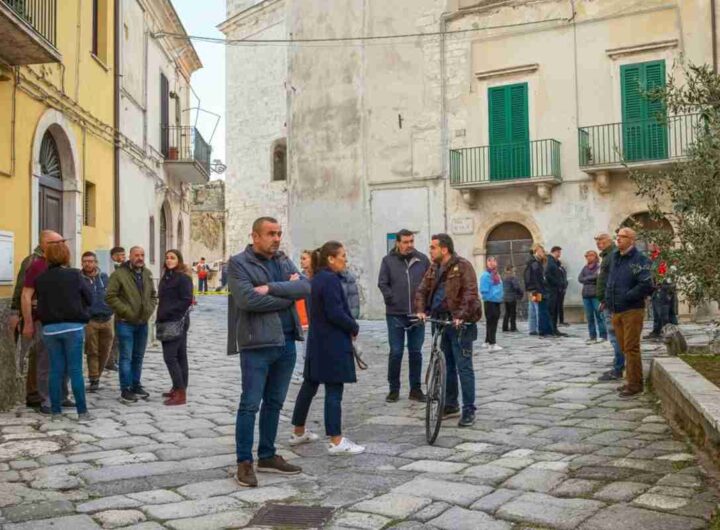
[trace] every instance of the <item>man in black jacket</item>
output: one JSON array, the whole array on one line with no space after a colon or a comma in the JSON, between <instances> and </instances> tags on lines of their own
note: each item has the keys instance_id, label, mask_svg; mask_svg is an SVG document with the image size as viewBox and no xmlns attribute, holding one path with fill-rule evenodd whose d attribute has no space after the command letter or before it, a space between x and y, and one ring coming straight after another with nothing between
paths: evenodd
<instances>
[{"instance_id":1,"label":"man in black jacket","mask_svg":"<svg viewBox=\"0 0 720 530\"><path fill-rule=\"evenodd\" d=\"M425 332L424 326L415 326L407 330L404 329L410 326L408 315L415 313L412 306L417 289L429 266L428 258L414 248L414 233L406 229L402 229L397 234L395 248L383 258L379 274L378 285L385 302L390 352L388 364L388 374L389 392L386 398L386 402L396 402L399 398L401 367L405 340L407 336L410 390L409 399L422 402L426 400L421 388L422 350Z\"/></svg>"},{"instance_id":2,"label":"man in black jacket","mask_svg":"<svg viewBox=\"0 0 720 530\"><path fill-rule=\"evenodd\" d=\"M545 277L544 264L546 257L544 247L539 244L535 244L532 248L533 255L526 265L525 276L525 289L529 294L530 302L536 313L537 327L537 334L542 338L546 338L552 335L552 330L547 303L547 294L548 290ZM531 329L531 335L534 330Z\"/></svg>"},{"instance_id":3,"label":"man in black jacket","mask_svg":"<svg viewBox=\"0 0 720 530\"><path fill-rule=\"evenodd\" d=\"M561 294L564 284L563 274L560 268L560 260L562 249L558 246L554 246L547 258L547 262L545 270L545 277L547 284L547 294L548 308L550 315L551 332L555 337L568 336L564 333L561 333L558 329L560 310L560 300Z\"/></svg>"},{"instance_id":4,"label":"man in black jacket","mask_svg":"<svg viewBox=\"0 0 720 530\"><path fill-rule=\"evenodd\" d=\"M630 397L643 391L643 370L640 349L640 342L645 310L645 299L653 293L653 285L650 260L635 247L636 235L631 228L620 228L617 237L617 249L612 258L605 291L605 302L613 316L613 327L626 362L626 384L619 388L620 397Z\"/></svg>"}]
</instances>

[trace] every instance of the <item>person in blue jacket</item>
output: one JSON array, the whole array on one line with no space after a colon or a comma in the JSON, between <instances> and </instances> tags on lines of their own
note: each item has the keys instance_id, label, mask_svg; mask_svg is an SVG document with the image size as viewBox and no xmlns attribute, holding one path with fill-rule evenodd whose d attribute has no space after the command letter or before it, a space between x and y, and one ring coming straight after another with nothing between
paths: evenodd
<instances>
[{"instance_id":1,"label":"person in blue jacket","mask_svg":"<svg viewBox=\"0 0 720 530\"><path fill-rule=\"evenodd\" d=\"M486 261L486 270L480 275L480 292L483 302L486 319L486 335L485 342L483 346L491 351L498 351L503 348L496 344L496 333L501 312L501 308L504 292L502 279L498 271L497 261L495 257L489 256Z\"/></svg>"},{"instance_id":2,"label":"person in blue jacket","mask_svg":"<svg viewBox=\"0 0 720 530\"><path fill-rule=\"evenodd\" d=\"M353 455L362 453L366 449L342 435L342 400L344 384L357 382L352 344L359 332L359 325L352 316L342 284L341 275L346 270L347 258L345 248L338 241L329 241L312 254L311 302L309 309L309 329L303 383L297 397L292 419L294 430L289 442L292 446L317 440L318 436L305 429L305 425L310 406L320 384L325 386L324 418L326 434L329 438L328 452L332 455Z\"/></svg>"}]
</instances>

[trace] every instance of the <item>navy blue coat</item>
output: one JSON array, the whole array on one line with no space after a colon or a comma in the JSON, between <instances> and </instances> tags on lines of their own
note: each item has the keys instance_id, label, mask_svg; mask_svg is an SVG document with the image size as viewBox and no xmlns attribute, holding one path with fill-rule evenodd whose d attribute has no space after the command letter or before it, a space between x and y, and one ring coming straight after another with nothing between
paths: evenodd
<instances>
[{"instance_id":1,"label":"navy blue coat","mask_svg":"<svg viewBox=\"0 0 720 530\"><path fill-rule=\"evenodd\" d=\"M627 254L622 255L618 249L614 251L605 288L605 301L610 311L614 313L618 313L633 309L641 309L645 307L645 299L653 293L653 282L651 272L651 261L634 246Z\"/></svg>"},{"instance_id":2,"label":"navy blue coat","mask_svg":"<svg viewBox=\"0 0 720 530\"><path fill-rule=\"evenodd\" d=\"M311 298L306 356L304 376L308 381L320 383L349 383L356 382L356 376L352 342L352 337L358 334L359 326L351 314L339 275L327 269L321 269L311 279Z\"/></svg>"}]
</instances>

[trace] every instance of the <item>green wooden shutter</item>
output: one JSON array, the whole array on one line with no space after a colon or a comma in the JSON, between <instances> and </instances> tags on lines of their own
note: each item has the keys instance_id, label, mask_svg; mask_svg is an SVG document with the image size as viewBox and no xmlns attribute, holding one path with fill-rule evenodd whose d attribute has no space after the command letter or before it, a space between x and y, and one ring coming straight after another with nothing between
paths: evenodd
<instances>
[{"instance_id":1,"label":"green wooden shutter","mask_svg":"<svg viewBox=\"0 0 720 530\"><path fill-rule=\"evenodd\" d=\"M489 88L488 92L489 112L490 180L500 180L516 178L526 178L530 176L530 155L528 121L527 83Z\"/></svg>"},{"instance_id":2,"label":"green wooden shutter","mask_svg":"<svg viewBox=\"0 0 720 530\"><path fill-rule=\"evenodd\" d=\"M667 134L666 111L664 103L662 101L645 98L647 113L646 142L646 154L648 159L663 159L667 158L668 147ZM651 91L665 86L665 65L664 61L660 61L645 64L645 82L646 90Z\"/></svg>"},{"instance_id":3,"label":"green wooden shutter","mask_svg":"<svg viewBox=\"0 0 720 530\"><path fill-rule=\"evenodd\" d=\"M626 161L635 161L653 159L662 159L667 157L667 134L666 125L663 119L658 120L658 116L665 113L664 107L661 102L653 101L645 96L648 91L665 85L665 61L654 61L652 62L621 66L621 81L624 157Z\"/></svg>"}]
</instances>

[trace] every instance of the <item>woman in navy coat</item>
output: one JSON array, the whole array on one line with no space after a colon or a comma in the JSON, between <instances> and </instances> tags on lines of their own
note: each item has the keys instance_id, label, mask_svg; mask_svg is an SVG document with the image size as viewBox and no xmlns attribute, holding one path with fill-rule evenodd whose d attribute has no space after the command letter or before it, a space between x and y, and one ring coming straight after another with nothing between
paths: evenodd
<instances>
[{"instance_id":1,"label":"woman in navy coat","mask_svg":"<svg viewBox=\"0 0 720 530\"><path fill-rule=\"evenodd\" d=\"M345 249L341 243L330 240L312 254L313 277L311 283L311 299L309 315L309 330L303 382L296 401L292 422L295 428L290 440L291 446L316 440L317 436L304 429L310 406L320 384L325 384L325 400L324 415L326 434L330 439L327 451L332 455L351 455L363 453L365 448L354 443L342 435L341 425L342 409L342 397L345 383L355 383L356 379L353 349L353 343L359 331L359 326L351 314L340 276L346 268L347 258Z\"/></svg>"}]
</instances>

